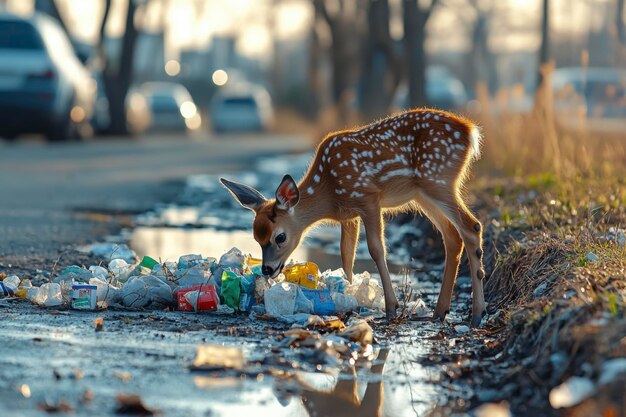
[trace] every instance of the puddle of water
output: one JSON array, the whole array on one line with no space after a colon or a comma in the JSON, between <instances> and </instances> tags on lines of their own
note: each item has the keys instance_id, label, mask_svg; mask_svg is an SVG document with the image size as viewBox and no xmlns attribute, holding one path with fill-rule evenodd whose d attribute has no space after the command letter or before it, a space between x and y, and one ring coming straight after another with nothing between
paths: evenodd
<instances>
[{"instance_id":1,"label":"puddle of water","mask_svg":"<svg viewBox=\"0 0 626 417\"><path fill-rule=\"evenodd\" d=\"M132 230L128 245L141 257L145 255L164 261L177 261L181 255L192 254L198 254L218 258L233 247L237 247L244 253L250 254L257 258L261 258L261 250L258 243L254 239L250 231L234 230L228 231L200 228L189 229L170 227L141 227ZM335 269L342 266L340 255L329 253L318 247L311 247L303 243L293 253L290 258L296 261L311 261L317 264L322 271L328 269ZM360 259L356 258L354 271L358 272L365 271L372 273L377 271L375 264L370 258ZM403 266L389 264L389 268L392 273L400 273Z\"/></svg>"},{"instance_id":2,"label":"puddle of water","mask_svg":"<svg viewBox=\"0 0 626 417\"><path fill-rule=\"evenodd\" d=\"M257 258L261 258L261 250L259 245L254 239L250 231L221 231L210 229L188 229L161 227L139 227L132 232L129 243L130 247L140 256L148 255L161 260L177 261L181 255L195 253L218 258L233 247L237 247L244 253L248 253ZM339 255L329 254L320 249L301 245L291 254L291 259L299 261L309 260L316 263L323 270L330 268L337 268L341 266L341 259ZM372 271L373 262L364 260L358 263L356 267L367 268Z\"/></svg>"}]
</instances>

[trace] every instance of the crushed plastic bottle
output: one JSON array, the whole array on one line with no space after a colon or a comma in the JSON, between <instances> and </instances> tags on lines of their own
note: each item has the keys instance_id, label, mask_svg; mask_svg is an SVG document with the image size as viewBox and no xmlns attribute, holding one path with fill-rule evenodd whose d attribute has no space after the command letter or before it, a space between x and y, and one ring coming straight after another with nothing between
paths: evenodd
<instances>
[{"instance_id":1,"label":"crushed plastic bottle","mask_svg":"<svg viewBox=\"0 0 626 417\"><path fill-rule=\"evenodd\" d=\"M357 310L358 306L357 300L354 296L337 292L332 292L331 296L335 306L336 313L344 313Z\"/></svg>"},{"instance_id":2,"label":"crushed plastic bottle","mask_svg":"<svg viewBox=\"0 0 626 417\"><path fill-rule=\"evenodd\" d=\"M350 284L346 277L345 273L343 269L344 268L340 268L336 270L328 270L324 272L320 275L320 280L324 281L326 286L331 292L335 292L344 293L347 288Z\"/></svg>"},{"instance_id":3,"label":"crushed plastic bottle","mask_svg":"<svg viewBox=\"0 0 626 417\"><path fill-rule=\"evenodd\" d=\"M20 281L19 277L13 275L6 278L0 282L0 297L12 296L16 295L19 287Z\"/></svg>"},{"instance_id":4,"label":"crushed plastic bottle","mask_svg":"<svg viewBox=\"0 0 626 417\"><path fill-rule=\"evenodd\" d=\"M317 289L319 277L319 268L315 263L309 262L304 263L298 263L287 267L282 271L285 276L285 281L296 284L311 289Z\"/></svg>"},{"instance_id":5,"label":"crushed plastic bottle","mask_svg":"<svg viewBox=\"0 0 626 417\"><path fill-rule=\"evenodd\" d=\"M384 309L384 293L383 289L378 282L371 278L370 278L368 273L364 279L362 276L353 278L353 283L346 290L346 294L353 295L356 299L359 306L364 307L378 309Z\"/></svg>"},{"instance_id":6,"label":"crushed plastic bottle","mask_svg":"<svg viewBox=\"0 0 626 417\"><path fill-rule=\"evenodd\" d=\"M108 280L109 272L106 268L99 266L94 265L89 267L89 271L90 271L93 277L98 278L104 281Z\"/></svg>"},{"instance_id":7,"label":"crushed plastic bottle","mask_svg":"<svg viewBox=\"0 0 626 417\"><path fill-rule=\"evenodd\" d=\"M11 276L6 277L2 282L7 286L11 288L14 292L18 290L21 281L19 277L15 275L11 275Z\"/></svg>"},{"instance_id":8,"label":"crushed plastic bottle","mask_svg":"<svg viewBox=\"0 0 626 417\"><path fill-rule=\"evenodd\" d=\"M331 315L336 313L336 309L334 301L331 295L331 291L328 289L313 290L306 288L302 288L301 290L307 299L311 301L313 306L313 313L320 315Z\"/></svg>"},{"instance_id":9,"label":"crushed plastic bottle","mask_svg":"<svg viewBox=\"0 0 626 417\"><path fill-rule=\"evenodd\" d=\"M189 254L180 257L178 263L178 269L180 270L184 270L192 267L202 262L203 257L199 254Z\"/></svg>"},{"instance_id":10,"label":"crushed plastic bottle","mask_svg":"<svg viewBox=\"0 0 626 417\"><path fill-rule=\"evenodd\" d=\"M89 284L97 287L97 302L99 305L104 302L109 305L116 303L119 299L121 288L116 287L99 278L93 278L89 280Z\"/></svg>"},{"instance_id":11,"label":"crushed plastic bottle","mask_svg":"<svg viewBox=\"0 0 626 417\"><path fill-rule=\"evenodd\" d=\"M285 282L283 283L277 284L271 287L264 292L264 301L267 314L271 316L290 315L294 313L297 294L297 286L294 284Z\"/></svg>"},{"instance_id":12,"label":"crushed plastic bottle","mask_svg":"<svg viewBox=\"0 0 626 417\"><path fill-rule=\"evenodd\" d=\"M268 277L260 276L256 275L254 294L255 300L257 304L264 304L264 292L271 287Z\"/></svg>"},{"instance_id":13,"label":"crushed plastic bottle","mask_svg":"<svg viewBox=\"0 0 626 417\"><path fill-rule=\"evenodd\" d=\"M61 286L57 283L47 283L42 285L38 288L33 288L28 294L29 298L32 302L41 306L58 306L63 304L63 299L61 291Z\"/></svg>"},{"instance_id":14,"label":"crushed plastic bottle","mask_svg":"<svg viewBox=\"0 0 626 417\"><path fill-rule=\"evenodd\" d=\"M255 274L247 274L240 277L240 282L241 292L240 297L239 310L242 311L248 312L255 303L255 294L254 296L256 282L255 281Z\"/></svg>"},{"instance_id":15,"label":"crushed plastic bottle","mask_svg":"<svg viewBox=\"0 0 626 417\"><path fill-rule=\"evenodd\" d=\"M109 269L113 274L118 281L123 283L127 281L130 276L132 272L132 265L130 265L123 259L112 259L108 265Z\"/></svg>"},{"instance_id":16,"label":"crushed plastic bottle","mask_svg":"<svg viewBox=\"0 0 626 417\"><path fill-rule=\"evenodd\" d=\"M164 282L155 276L150 275L146 276L141 276L131 277L122 288L120 295L122 304L128 307L141 308L147 307L156 309L165 307L173 304L173 297L171 288Z\"/></svg>"},{"instance_id":17,"label":"crushed plastic bottle","mask_svg":"<svg viewBox=\"0 0 626 417\"><path fill-rule=\"evenodd\" d=\"M236 269L240 271L243 269L243 265L245 258L239 249L233 246L229 251L222 255L219 261L219 265L223 268L227 268Z\"/></svg>"},{"instance_id":18,"label":"crushed plastic bottle","mask_svg":"<svg viewBox=\"0 0 626 417\"><path fill-rule=\"evenodd\" d=\"M307 299L298 285L292 283L284 282L272 286L264 292L264 301L267 314L276 317L286 315L291 315L295 313L305 313L310 314L313 310L313 305L311 301Z\"/></svg>"},{"instance_id":19,"label":"crushed plastic bottle","mask_svg":"<svg viewBox=\"0 0 626 417\"><path fill-rule=\"evenodd\" d=\"M67 277L72 279L78 282L88 282L89 279L93 277L92 273L88 270L81 267L77 265L73 265L64 269L58 277Z\"/></svg>"},{"instance_id":20,"label":"crushed plastic bottle","mask_svg":"<svg viewBox=\"0 0 626 417\"><path fill-rule=\"evenodd\" d=\"M176 274L177 278L177 283L179 287L183 288L187 288L199 285L206 285L211 277L211 272L204 269L199 265L197 265L187 269L179 269Z\"/></svg>"}]
</instances>

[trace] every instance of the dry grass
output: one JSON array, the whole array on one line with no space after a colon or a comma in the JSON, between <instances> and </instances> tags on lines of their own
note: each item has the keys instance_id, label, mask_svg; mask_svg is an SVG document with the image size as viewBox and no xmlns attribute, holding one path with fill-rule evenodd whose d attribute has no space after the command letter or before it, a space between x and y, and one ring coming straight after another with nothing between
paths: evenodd
<instances>
[{"instance_id":1,"label":"dry grass","mask_svg":"<svg viewBox=\"0 0 626 417\"><path fill-rule=\"evenodd\" d=\"M563 412L552 410L547 399L550 389L572 376L585 376L597 381L602 363L611 358L626 356L626 244L620 244L610 230L626 228L626 136L621 130L615 134L597 134L582 118L568 124L554 114L552 98L540 91L534 110L527 114L500 112L498 116L480 117L485 139L483 158L475 168L471 194L485 224L485 262L489 277L484 284L490 312L499 314L490 323L502 346L499 354L482 364L486 384L502 391L511 386L515 394L509 397L513 411L521 415L626 415L624 377L600 388L593 398ZM483 115L494 114L490 109L503 109L508 97L487 98L483 93L479 96Z\"/></svg>"}]
</instances>

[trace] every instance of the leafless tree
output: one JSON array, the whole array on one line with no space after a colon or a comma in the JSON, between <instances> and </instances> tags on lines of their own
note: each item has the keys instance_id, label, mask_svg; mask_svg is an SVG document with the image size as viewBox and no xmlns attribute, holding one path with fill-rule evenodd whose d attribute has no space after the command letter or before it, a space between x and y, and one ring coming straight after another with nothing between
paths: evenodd
<instances>
[{"instance_id":1,"label":"leafless tree","mask_svg":"<svg viewBox=\"0 0 626 417\"><path fill-rule=\"evenodd\" d=\"M541 44L539 54L538 83L539 87L543 82L543 72L542 70L549 61L550 57L549 45L550 41L550 27L549 23L550 17L550 0L542 0L542 11L541 34Z\"/></svg>"},{"instance_id":2,"label":"leafless tree","mask_svg":"<svg viewBox=\"0 0 626 417\"><path fill-rule=\"evenodd\" d=\"M403 0L404 34L404 39L407 59L408 73L409 103L411 107L423 106L427 104L426 87L426 69L427 65L425 49L426 33L426 26L433 11L438 6L439 0L432 0L428 6L422 6L420 1L416 0Z\"/></svg>"},{"instance_id":3,"label":"leafless tree","mask_svg":"<svg viewBox=\"0 0 626 417\"><path fill-rule=\"evenodd\" d=\"M128 134L126 114L126 97L132 83L132 76L136 42L138 33L134 20L137 7L137 3L133 0L127 0L127 9L125 21L125 30L122 39L122 47L119 59L112 59L108 56L104 63L104 70L103 74L106 93L109 101L109 108L111 123L109 129L109 133L114 134L124 135ZM111 4L111 0L105 0L105 11L100 28L100 43L99 50L104 51L105 28Z\"/></svg>"},{"instance_id":4,"label":"leafless tree","mask_svg":"<svg viewBox=\"0 0 626 417\"><path fill-rule=\"evenodd\" d=\"M363 64L361 78L361 103L362 115L367 121L385 115L388 111L401 76L401 67L399 59L394 52L393 43L390 31L390 8L388 0L369 0L368 5L367 29L368 33L363 48Z\"/></svg>"},{"instance_id":5,"label":"leafless tree","mask_svg":"<svg viewBox=\"0 0 626 417\"><path fill-rule=\"evenodd\" d=\"M618 37L622 43L626 44L626 32L624 22L624 10L625 0L617 0L616 21L616 25Z\"/></svg>"},{"instance_id":6,"label":"leafless tree","mask_svg":"<svg viewBox=\"0 0 626 417\"><path fill-rule=\"evenodd\" d=\"M331 6L326 0L314 0L315 14L325 22L331 35L330 58L332 70L332 98L335 105L340 123L345 123L349 118L351 96L358 76L360 61L360 48L363 31L365 10L364 2L349 0L335 0Z\"/></svg>"}]
</instances>

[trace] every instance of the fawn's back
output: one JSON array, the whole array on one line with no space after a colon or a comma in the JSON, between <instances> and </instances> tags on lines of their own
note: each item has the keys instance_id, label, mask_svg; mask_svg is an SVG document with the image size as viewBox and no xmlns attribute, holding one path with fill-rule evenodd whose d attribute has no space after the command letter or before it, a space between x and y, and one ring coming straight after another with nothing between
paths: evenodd
<instances>
[{"instance_id":1,"label":"fawn's back","mask_svg":"<svg viewBox=\"0 0 626 417\"><path fill-rule=\"evenodd\" d=\"M315 196L316 188L327 187L327 192L333 193L343 205L349 207L365 197L377 195L383 207L396 207L414 199L414 190L429 187L456 188L464 175L469 161L479 156L480 138L478 129L472 122L444 111L426 109L408 111L358 129L338 132L328 135L320 144L308 174L313 180L304 192Z\"/></svg>"}]
</instances>

